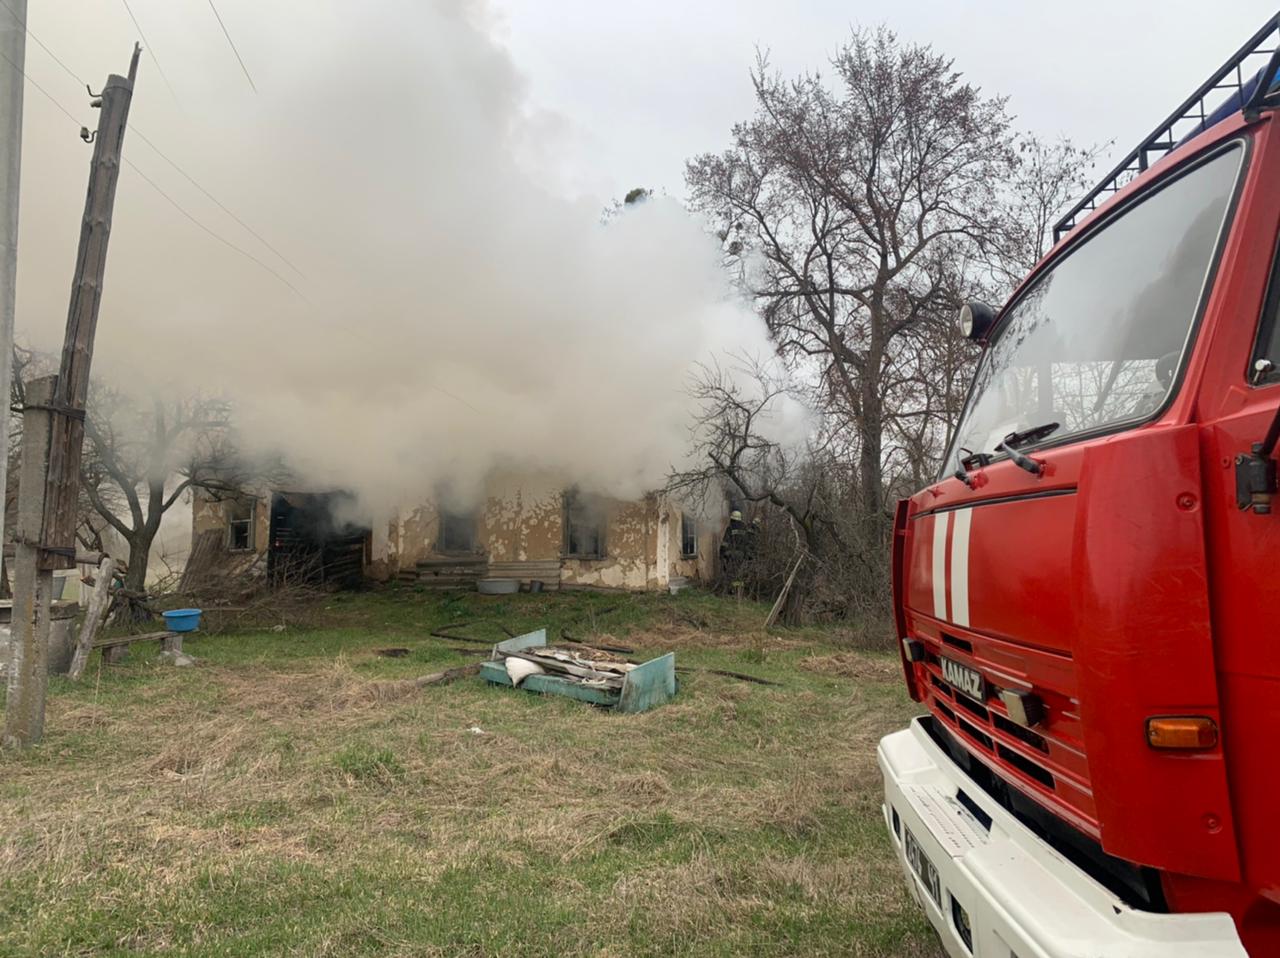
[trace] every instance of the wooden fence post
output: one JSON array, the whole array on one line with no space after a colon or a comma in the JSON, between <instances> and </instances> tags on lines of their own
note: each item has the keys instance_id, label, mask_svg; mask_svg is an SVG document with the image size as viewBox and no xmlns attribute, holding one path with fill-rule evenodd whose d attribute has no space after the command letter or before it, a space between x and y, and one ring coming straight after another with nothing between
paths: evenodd
<instances>
[{"instance_id":1,"label":"wooden fence post","mask_svg":"<svg viewBox=\"0 0 1280 958\"><path fill-rule=\"evenodd\" d=\"M83 673L93 646L93 641L107 612L110 600L110 588L116 568L116 560L107 556L101 562L94 585L94 589L78 639L69 672L70 680L78 680Z\"/></svg>"}]
</instances>

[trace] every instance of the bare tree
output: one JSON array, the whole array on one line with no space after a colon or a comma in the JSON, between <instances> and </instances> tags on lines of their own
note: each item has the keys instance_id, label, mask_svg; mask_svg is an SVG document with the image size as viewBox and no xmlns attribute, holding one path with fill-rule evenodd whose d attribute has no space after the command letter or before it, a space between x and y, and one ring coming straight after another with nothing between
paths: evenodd
<instances>
[{"instance_id":1,"label":"bare tree","mask_svg":"<svg viewBox=\"0 0 1280 958\"><path fill-rule=\"evenodd\" d=\"M895 387L917 382L916 364L902 361L907 334L931 317L952 314L963 290L958 264L985 252L999 228L999 188L1013 167L1016 153L1003 100L984 97L955 72L951 62L928 47L902 45L889 30L857 31L833 60L837 92L816 74L785 82L761 58L753 74L757 108L754 118L734 128L734 145L724 154L697 157L686 173L696 207L719 219L730 252L750 260L744 272L782 355L816 366L823 408L838 410L852 431L861 512L881 531L885 516L885 434L912 413L914 404Z\"/></svg>"},{"instance_id":2,"label":"bare tree","mask_svg":"<svg viewBox=\"0 0 1280 958\"><path fill-rule=\"evenodd\" d=\"M1002 301L1049 250L1052 244L1052 227L1064 209L1086 192L1092 181L1091 173L1103 148L1096 145L1082 149L1065 137L1051 143L1025 134L1018 139L1011 176L1003 192L1002 224L990 262L994 287L989 293L993 302Z\"/></svg>"},{"instance_id":3,"label":"bare tree","mask_svg":"<svg viewBox=\"0 0 1280 958\"><path fill-rule=\"evenodd\" d=\"M719 493L753 508L757 518L773 516L783 521L763 523L752 529L750 556L737 556L735 577L755 597L773 596L789 577L789 570L802 570L781 611L781 621L795 625L813 611L814 579L829 558L848 550L838 520L839 508L832 498L842 486L841 468L826 445L830 437L819 428L807 429L797 436L794 425L788 427L779 411L785 402L794 402L782 375L764 363L747 359L729 370L716 366L701 366L691 390L699 411L693 429L691 465L670 475L667 490L685 499L702 499Z\"/></svg>"},{"instance_id":4,"label":"bare tree","mask_svg":"<svg viewBox=\"0 0 1280 958\"><path fill-rule=\"evenodd\" d=\"M768 503L788 516L810 547L816 541L816 525L820 521L815 487L811 482L804 491L796 488L805 461L811 457L808 444L785 443L777 434L777 406L787 392L780 378L755 361L747 361L730 372L716 365L701 366L691 390L699 411L693 430L692 467L671 473L668 490L704 498L711 489L727 488L734 498L753 503Z\"/></svg>"},{"instance_id":5,"label":"bare tree","mask_svg":"<svg viewBox=\"0 0 1280 958\"><path fill-rule=\"evenodd\" d=\"M757 427L784 386L763 378L749 390L721 375L704 376L696 393L703 403L696 430L703 468L672 477L676 483L717 478L746 500L765 502L788 516L816 559L808 586L808 612L848 615L887 607L887 499L909 494L933 479L963 405L978 350L955 334L954 311L968 297L1000 303L1047 250L1052 220L1082 189L1099 150L1016 135L1002 99L984 96L955 71L951 61L929 47L901 44L891 31L856 31L833 59L831 78L810 73L789 81L772 72L763 55L752 74L757 109L751 119L735 126L730 149L690 160L686 176L694 206L711 218L722 241L726 265L756 302L783 360L819 415L807 448L789 449L769 440Z\"/></svg>"},{"instance_id":6,"label":"bare tree","mask_svg":"<svg viewBox=\"0 0 1280 958\"><path fill-rule=\"evenodd\" d=\"M122 537L130 548L125 587L130 593L144 592L150 553L165 513L193 486L234 495L252 479L251 471L236 449L230 425L230 405L226 400L206 397L137 401L118 390L96 382L90 396L81 486L91 511ZM102 526L92 522L81 522L82 534L91 535Z\"/></svg>"}]
</instances>

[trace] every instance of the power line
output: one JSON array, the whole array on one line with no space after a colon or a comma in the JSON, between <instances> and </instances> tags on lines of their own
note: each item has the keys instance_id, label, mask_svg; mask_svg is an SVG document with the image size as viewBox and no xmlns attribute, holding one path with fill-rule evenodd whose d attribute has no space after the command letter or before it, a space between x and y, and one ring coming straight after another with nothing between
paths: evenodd
<instances>
[{"instance_id":1,"label":"power line","mask_svg":"<svg viewBox=\"0 0 1280 958\"><path fill-rule=\"evenodd\" d=\"M0 51L0 58L5 61L39 92L45 97L78 127L82 126L81 122L74 117L70 112L45 89L28 75L11 59Z\"/></svg>"},{"instance_id":2,"label":"power line","mask_svg":"<svg viewBox=\"0 0 1280 958\"><path fill-rule=\"evenodd\" d=\"M280 273L257 257L233 243L203 223L184 208L130 160L124 157L124 162L180 213L207 234L230 249L253 262L279 280L305 302L311 305L304 294Z\"/></svg>"},{"instance_id":3,"label":"power line","mask_svg":"<svg viewBox=\"0 0 1280 958\"><path fill-rule=\"evenodd\" d=\"M219 208L278 258L303 280L307 279L306 275L278 249L197 181L176 162L165 153L135 125L131 125L130 130L167 163ZM86 85L85 81L57 56L55 52L36 36L6 0L0 0L0 6L4 6L32 40L36 42L69 76L81 85ZM61 105L50 97L51 101L61 109ZM34 83L27 75L28 81Z\"/></svg>"},{"instance_id":4,"label":"power line","mask_svg":"<svg viewBox=\"0 0 1280 958\"><path fill-rule=\"evenodd\" d=\"M230 241L203 223L184 208L149 177L134 163L125 156L124 161L150 186L186 218L217 241L254 263L277 279L291 290L305 302L309 302L306 298L296 287L277 271L257 257ZM78 128L82 128L82 124L57 99L34 80L6 55L0 52L0 59L4 60L28 82L56 107Z\"/></svg>"},{"instance_id":5,"label":"power line","mask_svg":"<svg viewBox=\"0 0 1280 958\"><path fill-rule=\"evenodd\" d=\"M208 0L210 6L226 39L237 59L251 88L255 94L258 92L246 65L228 31L213 1L214 0Z\"/></svg>"},{"instance_id":6,"label":"power line","mask_svg":"<svg viewBox=\"0 0 1280 958\"><path fill-rule=\"evenodd\" d=\"M154 47L150 44L145 35L127 0L120 0L138 32L144 46L148 51L170 94L177 100L176 94L154 51Z\"/></svg>"},{"instance_id":7,"label":"power line","mask_svg":"<svg viewBox=\"0 0 1280 958\"><path fill-rule=\"evenodd\" d=\"M306 275L281 252L219 200L166 154L138 129L134 127L133 132L160 157L227 215L261 243L302 279L307 279Z\"/></svg>"},{"instance_id":8,"label":"power line","mask_svg":"<svg viewBox=\"0 0 1280 958\"><path fill-rule=\"evenodd\" d=\"M308 305L313 305L296 287L277 271L257 257L228 240L206 225L184 208L149 177L132 161L125 157L123 161L163 198L188 220L218 242L259 266L287 287ZM6 55L0 52L0 58L5 61L75 125L82 128L82 124L51 94L33 79ZM478 414L480 410L463 398L435 383L426 383L427 386ZM364 339L342 326L333 326L334 329L347 335L354 340L364 343ZM141 137L159 154L163 156L146 137ZM74 77L74 73L63 64L64 68ZM0 4L8 7L4 0L0 0Z\"/></svg>"},{"instance_id":9,"label":"power line","mask_svg":"<svg viewBox=\"0 0 1280 958\"><path fill-rule=\"evenodd\" d=\"M79 83L84 84L83 80L45 44L31 32L25 21L6 0L0 0L0 5L4 6L19 26L26 32L27 36L43 49L65 72Z\"/></svg>"}]
</instances>

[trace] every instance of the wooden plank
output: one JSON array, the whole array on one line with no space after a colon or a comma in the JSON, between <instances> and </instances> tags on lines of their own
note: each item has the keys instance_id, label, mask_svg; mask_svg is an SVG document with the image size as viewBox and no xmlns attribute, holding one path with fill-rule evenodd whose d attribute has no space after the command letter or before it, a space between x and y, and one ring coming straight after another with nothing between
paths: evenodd
<instances>
[{"instance_id":1,"label":"wooden plank","mask_svg":"<svg viewBox=\"0 0 1280 958\"><path fill-rule=\"evenodd\" d=\"M96 578L93 591L77 642L69 672L69 678L73 681L78 680L82 675L99 629L106 615L110 597L110 588L115 571L115 560L108 557L103 559Z\"/></svg>"},{"instance_id":2,"label":"wooden plank","mask_svg":"<svg viewBox=\"0 0 1280 958\"><path fill-rule=\"evenodd\" d=\"M471 570L482 570L487 564L487 560L482 556L474 557L438 557L419 560L415 565L417 569L457 568Z\"/></svg>"},{"instance_id":3,"label":"wooden plank","mask_svg":"<svg viewBox=\"0 0 1280 958\"><path fill-rule=\"evenodd\" d=\"M96 565L100 563L105 556L103 553L82 551L77 550L75 557L75 562L79 565ZM3 556L10 559L16 555L16 546L12 543L6 543L3 547ZM124 566L118 559L119 567Z\"/></svg>"},{"instance_id":4,"label":"wooden plank","mask_svg":"<svg viewBox=\"0 0 1280 958\"><path fill-rule=\"evenodd\" d=\"M499 657L501 653L514 652L521 652L527 649L546 646L546 629L541 629L533 632L523 634L497 643L494 647L494 653L495 659Z\"/></svg>"},{"instance_id":5,"label":"wooden plank","mask_svg":"<svg viewBox=\"0 0 1280 958\"><path fill-rule=\"evenodd\" d=\"M619 692L586 686L578 682L552 675L542 674L532 674L523 679L518 688L532 692L558 695L602 706L616 705L619 698ZM480 675L492 684L514 687L502 663L490 661L481 664Z\"/></svg>"},{"instance_id":6,"label":"wooden plank","mask_svg":"<svg viewBox=\"0 0 1280 958\"><path fill-rule=\"evenodd\" d=\"M447 684L460 678L475 674L481 670L483 663L475 663L464 666L453 668L423 676L413 680L413 685L417 688L424 688L432 685Z\"/></svg>"},{"instance_id":7,"label":"wooden plank","mask_svg":"<svg viewBox=\"0 0 1280 958\"><path fill-rule=\"evenodd\" d=\"M147 633L124 636L107 637L96 640L93 644L93 648L100 649L105 649L126 646L139 642L154 641L165 642L181 634L170 631L159 631Z\"/></svg>"},{"instance_id":8,"label":"wooden plank","mask_svg":"<svg viewBox=\"0 0 1280 958\"><path fill-rule=\"evenodd\" d=\"M626 673L617 708L620 713L638 713L668 702L676 693L677 687L674 662L674 653L667 654L643 663Z\"/></svg>"}]
</instances>

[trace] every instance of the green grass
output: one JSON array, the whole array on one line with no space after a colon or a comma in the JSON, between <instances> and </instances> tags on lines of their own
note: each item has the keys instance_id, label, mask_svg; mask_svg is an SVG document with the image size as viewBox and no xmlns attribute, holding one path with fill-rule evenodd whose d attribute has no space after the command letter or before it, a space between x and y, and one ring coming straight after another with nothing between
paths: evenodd
<instances>
[{"instance_id":1,"label":"green grass","mask_svg":"<svg viewBox=\"0 0 1280 958\"><path fill-rule=\"evenodd\" d=\"M82 684L53 681L45 744L29 753L0 756L0 955L935 956L941 953L903 887L880 817L874 742L912 714L892 657L852 649L850 633L822 629L759 631L767 609L695 593L675 597L584 594L483 598L397 590L326 597L315 627L192 638L187 644L200 666L184 670L160 664L149 648L108 669L93 661ZM674 649L679 664L747 671L785 684L774 689L703 674L685 675L676 701L643 715L621 716L566 700L488 686L476 678L414 691L400 680L477 660L429 631L459 621L458 634L491 641L538 627L583 638L607 635L646 656ZM386 646L410 649L402 659L375 655Z\"/></svg>"}]
</instances>

